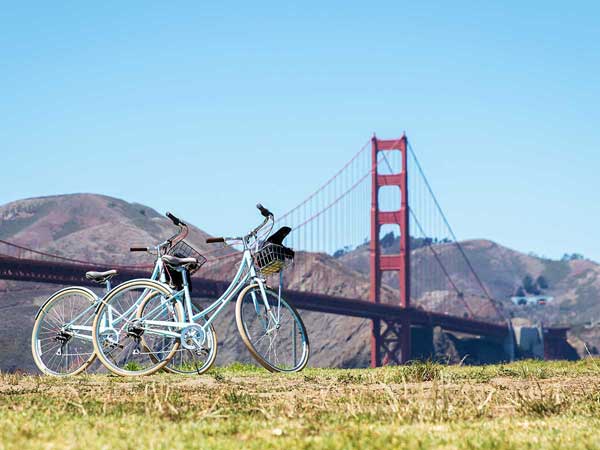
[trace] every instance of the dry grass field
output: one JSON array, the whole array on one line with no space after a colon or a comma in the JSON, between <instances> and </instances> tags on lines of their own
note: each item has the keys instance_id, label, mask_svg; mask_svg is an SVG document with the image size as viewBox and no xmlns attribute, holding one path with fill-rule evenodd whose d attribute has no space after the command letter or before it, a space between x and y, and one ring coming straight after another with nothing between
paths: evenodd
<instances>
[{"instance_id":1,"label":"dry grass field","mask_svg":"<svg viewBox=\"0 0 600 450\"><path fill-rule=\"evenodd\" d=\"M88 375L66 379L10 374L0 375L0 449L53 449L74 448L104 449L317 448L340 449L356 448L461 449L581 449L600 448L600 362L589 359L573 363L525 361L511 364L479 367L449 367L428 363L378 369L310 369L296 375L273 375L254 367L237 365L214 369L208 374L194 378L163 374L140 379L128 379L102 375Z\"/></svg>"}]
</instances>

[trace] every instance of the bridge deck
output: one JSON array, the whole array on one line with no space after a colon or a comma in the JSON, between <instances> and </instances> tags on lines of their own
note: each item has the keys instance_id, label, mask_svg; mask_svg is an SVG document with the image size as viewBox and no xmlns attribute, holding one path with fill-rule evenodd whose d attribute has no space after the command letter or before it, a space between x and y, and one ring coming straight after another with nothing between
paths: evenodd
<instances>
[{"instance_id":1,"label":"bridge deck","mask_svg":"<svg viewBox=\"0 0 600 450\"><path fill-rule=\"evenodd\" d=\"M364 300L336 297L320 294L287 290L286 295L295 306L304 310L363 318L397 321L408 319L413 325L428 326L440 326L446 330L477 335L491 336L501 338L508 334L507 325L480 321L429 312L414 308L401 308L397 306L385 304L375 304ZM74 264L22 259L0 256L0 278L5 279L46 283L93 285L83 274L88 270L104 270L108 267L92 267ZM193 295L197 297L217 298L227 287L226 282L205 279L193 276ZM120 282L130 279L148 277L148 271L129 269L121 269L115 281Z\"/></svg>"}]
</instances>

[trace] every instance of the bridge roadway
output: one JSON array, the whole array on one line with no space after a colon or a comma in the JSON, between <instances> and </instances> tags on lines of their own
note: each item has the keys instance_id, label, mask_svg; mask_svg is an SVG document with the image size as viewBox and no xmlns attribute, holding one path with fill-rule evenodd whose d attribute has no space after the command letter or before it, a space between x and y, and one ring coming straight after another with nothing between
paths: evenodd
<instances>
[{"instance_id":1,"label":"bridge roadway","mask_svg":"<svg viewBox=\"0 0 600 450\"><path fill-rule=\"evenodd\" d=\"M381 319L389 322L409 320L411 324L418 326L439 326L449 331L492 337L501 339L508 335L508 327L504 324L492 323L430 312L414 308L407 308L386 304L376 304L368 301L290 290L286 290L286 296L298 309L369 319ZM83 276L87 270L107 270L107 266L95 267L69 263L13 258L0 255L0 279L25 281L66 285L76 284L81 285L94 285ZM199 277L192 277L193 297L216 298L227 288L227 282L206 279ZM119 267L119 275L114 279L118 283L130 279L148 277L149 270Z\"/></svg>"}]
</instances>

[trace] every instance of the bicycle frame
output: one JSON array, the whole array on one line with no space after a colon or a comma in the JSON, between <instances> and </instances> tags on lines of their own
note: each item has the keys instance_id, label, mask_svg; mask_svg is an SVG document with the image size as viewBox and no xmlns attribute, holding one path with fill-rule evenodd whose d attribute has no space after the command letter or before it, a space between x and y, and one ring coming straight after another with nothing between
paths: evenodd
<instances>
[{"instance_id":1,"label":"bicycle frame","mask_svg":"<svg viewBox=\"0 0 600 450\"><path fill-rule=\"evenodd\" d=\"M178 338L181 334L173 331L146 327L146 325L182 329L191 325L197 325L198 319L203 319L203 324L199 325L206 331L229 302L246 286L252 282L258 284L265 307L276 325L279 323L279 317L275 317L269 304L266 294L265 281L257 274L252 255L247 239L243 239L244 249L241 262L234 278L225 291L219 298L206 308L196 314L192 313L192 305L188 278L185 269L179 269L183 274L183 289L175 293L171 297L167 298L145 315L151 315L169 302L178 301L183 297L184 309L184 322L178 322L151 320L143 319L143 328L145 333ZM258 311L258 301L252 292L254 306ZM129 312L125 312L113 324L117 324Z\"/></svg>"}]
</instances>

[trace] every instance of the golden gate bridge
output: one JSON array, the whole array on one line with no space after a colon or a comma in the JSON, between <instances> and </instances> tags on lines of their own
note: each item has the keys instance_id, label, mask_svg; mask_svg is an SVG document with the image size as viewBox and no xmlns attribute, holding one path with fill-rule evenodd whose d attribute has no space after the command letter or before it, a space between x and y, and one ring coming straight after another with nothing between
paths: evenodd
<instances>
[{"instance_id":1,"label":"golden gate bridge","mask_svg":"<svg viewBox=\"0 0 600 450\"><path fill-rule=\"evenodd\" d=\"M372 320L371 343L371 366L399 364L428 354L415 354L413 341L429 334L420 332L438 326L447 331L483 337L496 341L504 348L507 360L514 358L514 345L510 321L502 307L491 295L464 247L457 239L441 207L407 138L403 136L394 140L370 139L328 180L296 206L278 218L278 223L293 227L286 243L298 251L296 261L286 278L290 285L286 295L299 309L364 318ZM59 284L91 284L84 276L85 271L112 268L119 270L117 281L147 277L151 267L142 265L112 265L101 262L85 261L29 248L14 242L0 240L0 279ZM239 252L221 251L208 256L207 268L193 278L193 297L216 298L227 288L226 276ZM544 333L544 354L547 359L563 357L567 328L545 328ZM322 267L344 268L345 279L323 281Z\"/></svg>"}]
</instances>

